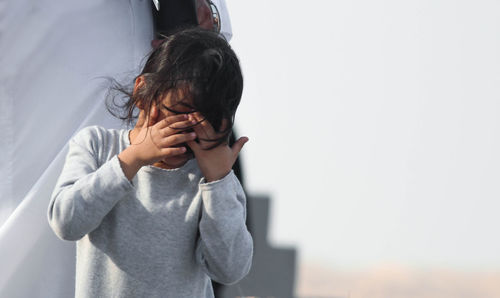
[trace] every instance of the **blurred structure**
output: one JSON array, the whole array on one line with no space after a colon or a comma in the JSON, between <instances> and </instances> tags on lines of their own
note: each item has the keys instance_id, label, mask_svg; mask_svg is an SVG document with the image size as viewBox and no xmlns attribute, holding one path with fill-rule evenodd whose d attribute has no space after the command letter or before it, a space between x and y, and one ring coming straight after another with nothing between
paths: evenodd
<instances>
[{"instance_id":1,"label":"blurred structure","mask_svg":"<svg viewBox=\"0 0 500 298\"><path fill-rule=\"evenodd\" d=\"M270 205L270 198L263 196L247 196L248 202L249 229L252 234L254 242L254 257L251 271L246 277L235 285L224 287L220 297L229 298L247 296L285 298L294 297L294 293L296 273L296 251L292 248L274 248L268 244L268 236Z\"/></svg>"}]
</instances>

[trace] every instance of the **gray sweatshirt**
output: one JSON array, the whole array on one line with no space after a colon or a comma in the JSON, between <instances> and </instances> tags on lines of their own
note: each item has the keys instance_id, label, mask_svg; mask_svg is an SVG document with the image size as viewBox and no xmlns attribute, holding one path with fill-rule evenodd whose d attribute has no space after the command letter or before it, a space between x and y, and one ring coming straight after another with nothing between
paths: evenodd
<instances>
[{"instance_id":1,"label":"gray sweatshirt","mask_svg":"<svg viewBox=\"0 0 500 298\"><path fill-rule=\"evenodd\" d=\"M48 222L58 238L77 242L76 278L75 297L214 297L210 279L225 284L235 283L248 273L252 261L253 243L245 224L246 213L244 192L233 171L220 180L206 184L195 159L190 160L181 168L170 170L149 166L142 167L131 182L124 176L117 155L129 145L128 130L110 130L95 126L83 129L70 141L69 150L63 170L55 188L48 209Z\"/></svg>"}]
</instances>

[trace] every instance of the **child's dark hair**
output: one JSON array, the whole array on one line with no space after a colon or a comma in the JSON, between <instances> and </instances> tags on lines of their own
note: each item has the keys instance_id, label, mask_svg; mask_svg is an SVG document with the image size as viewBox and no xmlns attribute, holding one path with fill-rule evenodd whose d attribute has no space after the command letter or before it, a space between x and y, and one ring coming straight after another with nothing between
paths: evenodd
<instances>
[{"instance_id":1,"label":"child's dark hair","mask_svg":"<svg viewBox=\"0 0 500 298\"><path fill-rule=\"evenodd\" d=\"M136 105L142 108L148 114L153 104L158 105L167 93L173 91L177 104L189 107L192 111L196 111L202 114L205 120L211 124L217 132L221 133L221 137L214 141L214 147L228 140L234 121L234 116L242 95L243 85L243 80L238 58L225 39L217 33L199 28L194 28L178 32L170 36L151 53L140 75L144 80L143 86L134 92L128 91L118 83L113 87L127 96L122 104L116 103L115 98L107 102L108 110L114 115L131 123L137 116L134 112ZM168 107L175 112L175 107ZM188 97L185 101L181 96Z\"/></svg>"}]
</instances>

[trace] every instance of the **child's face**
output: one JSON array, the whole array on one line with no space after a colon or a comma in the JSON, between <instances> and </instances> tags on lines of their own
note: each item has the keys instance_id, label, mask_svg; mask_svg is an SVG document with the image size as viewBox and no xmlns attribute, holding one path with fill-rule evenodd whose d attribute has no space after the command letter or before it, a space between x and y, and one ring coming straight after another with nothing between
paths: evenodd
<instances>
[{"instance_id":1,"label":"child's face","mask_svg":"<svg viewBox=\"0 0 500 298\"><path fill-rule=\"evenodd\" d=\"M169 116L181 114L188 114L194 112L193 108L190 105L191 99L190 101L189 97L183 96L182 92L177 90L173 90L168 92L158 104L157 107L158 113L157 122L162 120ZM182 166L189 160L193 158L194 156L191 150L187 144L182 144L178 147L183 146L187 148L186 153L178 156L163 159L158 166L162 167L173 168L178 168ZM179 133L191 132L193 129L188 129L186 130L179 130Z\"/></svg>"},{"instance_id":2,"label":"child's face","mask_svg":"<svg viewBox=\"0 0 500 298\"><path fill-rule=\"evenodd\" d=\"M167 93L159 102L157 106L159 112L158 116L157 121L160 121L166 118L166 117L181 114L189 114L195 112L191 105L192 101L189 96L185 96L181 90L172 90Z\"/></svg>"}]
</instances>

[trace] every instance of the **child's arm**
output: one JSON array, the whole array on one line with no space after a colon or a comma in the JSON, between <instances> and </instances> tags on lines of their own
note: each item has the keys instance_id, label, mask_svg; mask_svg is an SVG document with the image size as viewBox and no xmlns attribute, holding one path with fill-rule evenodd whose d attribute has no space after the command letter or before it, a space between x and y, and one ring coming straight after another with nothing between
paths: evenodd
<instances>
[{"instance_id":1,"label":"child's arm","mask_svg":"<svg viewBox=\"0 0 500 298\"><path fill-rule=\"evenodd\" d=\"M253 252L253 241L245 225L246 213L246 199L240 183L231 169L241 149L249 138L241 138L230 148L226 143L209 150L203 150L209 146L210 142L188 142L194 153L204 177L200 187L203 204L202 209L202 214L199 226L200 234L197 250L197 258L207 274L215 281L225 284L232 284L243 278L250 270ZM193 128L200 139L213 139L218 136L208 121L203 121ZM195 113L189 117L195 118L199 122L201 115Z\"/></svg>"},{"instance_id":2,"label":"child's arm","mask_svg":"<svg viewBox=\"0 0 500 298\"><path fill-rule=\"evenodd\" d=\"M105 142L107 146L116 146L106 139L106 132L96 127L91 127L81 130L69 143L69 150L63 170L58 180L48 207L48 222L58 237L65 240L78 240L99 226L103 218L115 205L121 199L133 190L133 186L124 175L117 156L115 156L100 166L98 164L98 148L102 147Z\"/></svg>"},{"instance_id":3,"label":"child's arm","mask_svg":"<svg viewBox=\"0 0 500 298\"><path fill-rule=\"evenodd\" d=\"M220 180L208 183L204 183L200 184L200 188L203 202L201 219L199 224L200 234L197 250L197 259L211 279L223 284L233 284L240 280L247 275L251 267L253 252L253 243L252 238L248 231L245 223L246 215L246 199L242 187L232 170L227 176Z\"/></svg>"},{"instance_id":4,"label":"child's arm","mask_svg":"<svg viewBox=\"0 0 500 298\"><path fill-rule=\"evenodd\" d=\"M116 204L120 200L133 190L133 185L129 182L142 166L153 163L162 158L182 153L186 149L181 147L171 147L195 139L195 134L178 134L180 127L187 127L190 123L185 115L168 117L154 124L144 125L139 134L139 141L123 150L118 156L114 156L99 166L97 156L108 154L104 147L117 146L113 140L108 139L106 130L94 127L86 128L79 133L69 142L69 150L63 170L53 193L48 210L48 217L49 223L54 231L61 239L70 240L77 240L98 227L104 218ZM119 148L110 149L111 152L118 152Z\"/></svg>"}]
</instances>

